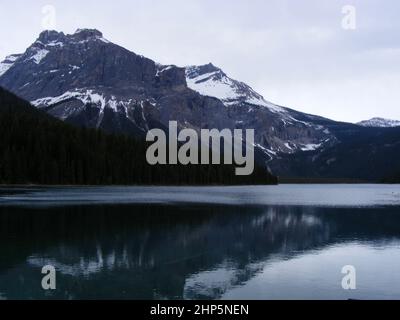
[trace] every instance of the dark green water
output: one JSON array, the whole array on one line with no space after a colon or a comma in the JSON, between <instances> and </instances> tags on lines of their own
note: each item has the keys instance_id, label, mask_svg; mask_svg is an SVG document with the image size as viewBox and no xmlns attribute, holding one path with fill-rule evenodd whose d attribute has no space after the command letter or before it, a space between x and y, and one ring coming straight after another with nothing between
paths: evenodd
<instances>
[{"instance_id":1,"label":"dark green water","mask_svg":"<svg viewBox=\"0 0 400 320\"><path fill-rule=\"evenodd\" d=\"M136 189L130 189L132 202L122 200L120 189L111 188L95 189L73 189L78 198L66 194L66 189L2 190L0 212L0 298L7 299L293 299L333 299L400 298L400 204L396 205L399 187L384 187L375 193L371 191L372 186L354 186L352 201L345 201L338 195L338 187L318 186L310 187L306 196L303 189L292 186L283 186L278 189L221 188L211 189L182 188L146 189L154 200L150 205ZM52 264L57 270L57 290L45 292L41 286L41 267ZM343 291L341 268L347 264L357 268L357 291ZM375 203L364 207L352 202L356 194L369 198L376 193ZM323 188L331 202L321 205L321 196L314 205L306 198L321 192ZM268 205L265 199L279 192L282 203ZM204 200L210 192L220 194L210 202ZM363 202L362 197L356 195L356 203ZM232 204L229 198L243 200ZM301 201L302 196L307 205L292 202ZM294 195L284 201L285 193ZM177 200L186 194L186 202Z\"/></svg>"}]
</instances>

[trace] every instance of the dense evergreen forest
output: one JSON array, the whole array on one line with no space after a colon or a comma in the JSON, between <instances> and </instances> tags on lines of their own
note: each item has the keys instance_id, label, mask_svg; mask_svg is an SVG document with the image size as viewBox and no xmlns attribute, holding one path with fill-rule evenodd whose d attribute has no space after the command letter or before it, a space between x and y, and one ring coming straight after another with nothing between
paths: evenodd
<instances>
[{"instance_id":1,"label":"dense evergreen forest","mask_svg":"<svg viewBox=\"0 0 400 320\"><path fill-rule=\"evenodd\" d=\"M277 184L277 179L261 168L256 168L252 176L235 176L235 166L227 165L206 165L184 166L180 165L152 166L148 165L145 157L147 146L146 142L133 139L132 137L107 134L98 130L75 127L58 120L34 108L27 102L0 88L0 184L46 184L51 185L60 184L83 185L126 185L130 184L157 185L163 184L168 185L194 185L217 184L229 185L240 184Z\"/></svg>"}]
</instances>

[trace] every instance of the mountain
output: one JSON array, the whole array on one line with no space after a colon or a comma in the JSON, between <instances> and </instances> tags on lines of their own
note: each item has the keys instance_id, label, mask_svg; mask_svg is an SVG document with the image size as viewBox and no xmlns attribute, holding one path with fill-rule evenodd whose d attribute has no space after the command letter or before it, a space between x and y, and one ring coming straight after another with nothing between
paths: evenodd
<instances>
[{"instance_id":1,"label":"mountain","mask_svg":"<svg viewBox=\"0 0 400 320\"><path fill-rule=\"evenodd\" d=\"M112 43L104 38L98 30L83 29L69 35L53 31L44 31L34 43L21 55L12 61L6 61L7 70L0 78L0 85L29 101L38 108L56 117L72 124L101 129L110 132L124 133L142 136L150 129L156 127L167 128L169 120L176 120L181 128L214 128L219 129L254 128L256 132L255 142L259 152L269 161L279 153L292 153L304 150L312 150L335 142L335 138L322 123L325 119L301 113L269 103L260 95L245 84L230 78L221 70L211 64L202 66L182 68L172 65L164 66Z\"/></svg>"},{"instance_id":2,"label":"mountain","mask_svg":"<svg viewBox=\"0 0 400 320\"><path fill-rule=\"evenodd\" d=\"M99 30L81 29L72 34L53 31L43 31L39 37L24 53L10 56L1 63L0 86L29 101L40 110L73 125L99 129L109 133L127 134L142 139L149 129L156 128L167 129L169 121L177 121L179 128L206 129L255 129L256 161L274 174L283 177L344 178L369 180L384 177L390 168L371 167L371 164L381 165L382 154L397 154L397 145L393 140L392 134L400 140L396 132L386 134L385 128L368 128L355 124L339 122L298 111L271 103L245 83L230 78L224 71L210 63L200 66L179 67L174 65L162 65L150 59L134 53L105 39ZM351 160L357 150L362 153L355 162Z\"/></svg>"},{"instance_id":3,"label":"mountain","mask_svg":"<svg viewBox=\"0 0 400 320\"><path fill-rule=\"evenodd\" d=\"M80 184L84 185L111 184L166 184L179 185L194 184L198 185L207 184L265 184L276 183L276 179L263 169L257 168L253 176L239 177L235 175L235 167L230 165L188 166L151 166L147 164L146 155L147 146L145 142L131 137L106 134L95 129L79 128L62 122L33 107L27 102L0 88L0 184Z\"/></svg>"},{"instance_id":4,"label":"mountain","mask_svg":"<svg viewBox=\"0 0 400 320\"><path fill-rule=\"evenodd\" d=\"M357 181L372 181L377 182L395 177L400 171L400 133L400 127L390 128L378 128L362 127L354 125L354 128L345 126L332 129L340 142L332 146L315 151L305 152L300 154L290 155L282 155L279 160L272 164L280 168L272 168L273 172L285 172L285 177L300 178L304 178L347 179Z\"/></svg>"},{"instance_id":5,"label":"mountain","mask_svg":"<svg viewBox=\"0 0 400 320\"><path fill-rule=\"evenodd\" d=\"M280 106L274 104L266 100L259 94L246 84L233 79L229 77L220 69L210 64L202 66L191 66L186 68L186 75L188 87L203 95L216 98L223 102L228 114L231 119L235 119L235 127L240 128L254 128L256 132L256 143L259 148L272 159L276 157L278 153L287 153L291 154L297 152L314 150L326 145L331 145L335 143L335 138L324 124L329 120L321 117L305 114Z\"/></svg>"},{"instance_id":6,"label":"mountain","mask_svg":"<svg viewBox=\"0 0 400 320\"><path fill-rule=\"evenodd\" d=\"M358 123L357 124L361 126L368 127L400 127L400 121L396 120L387 119L376 117L369 120L365 120Z\"/></svg>"}]
</instances>

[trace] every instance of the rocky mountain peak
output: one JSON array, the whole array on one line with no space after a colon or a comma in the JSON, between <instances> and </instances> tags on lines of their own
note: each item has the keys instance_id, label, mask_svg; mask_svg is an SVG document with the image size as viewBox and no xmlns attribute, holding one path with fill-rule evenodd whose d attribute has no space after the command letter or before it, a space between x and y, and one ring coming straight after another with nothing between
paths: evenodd
<instances>
[{"instance_id":1,"label":"rocky mountain peak","mask_svg":"<svg viewBox=\"0 0 400 320\"><path fill-rule=\"evenodd\" d=\"M207 64L198 66L188 66L186 69L186 74L188 78L193 79L200 76L207 75L218 76L223 77L221 76L226 76L224 72L219 68L215 66L211 63Z\"/></svg>"},{"instance_id":2,"label":"rocky mountain peak","mask_svg":"<svg viewBox=\"0 0 400 320\"><path fill-rule=\"evenodd\" d=\"M71 36L74 38L81 41L93 39L98 38L102 38L103 36L102 32L96 29L79 29Z\"/></svg>"},{"instance_id":3,"label":"rocky mountain peak","mask_svg":"<svg viewBox=\"0 0 400 320\"><path fill-rule=\"evenodd\" d=\"M222 70L211 63L209 63L207 64L198 66L198 71L203 74L206 73L218 72L222 72Z\"/></svg>"},{"instance_id":4,"label":"rocky mountain peak","mask_svg":"<svg viewBox=\"0 0 400 320\"><path fill-rule=\"evenodd\" d=\"M103 38L103 33L95 29L78 29L75 33L66 35L62 32L58 32L54 30L46 30L41 32L37 40L33 45L37 47L54 46L67 43L80 43L87 42L93 40L101 40L104 42L109 42Z\"/></svg>"},{"instance_id":5,"label":"rocky mountain peak","mask_svg":"<svg viewBox=\"0 0 400 320\"><path fill-rule=\"evenodd\" d=\"M65 37L64 33L55 31L56 30L46 30L42 32L41 32L38 38L38 41L42 42L43 44L47 44L47 43L60 40L60 39Z\"/></svg>"}]
</instances>

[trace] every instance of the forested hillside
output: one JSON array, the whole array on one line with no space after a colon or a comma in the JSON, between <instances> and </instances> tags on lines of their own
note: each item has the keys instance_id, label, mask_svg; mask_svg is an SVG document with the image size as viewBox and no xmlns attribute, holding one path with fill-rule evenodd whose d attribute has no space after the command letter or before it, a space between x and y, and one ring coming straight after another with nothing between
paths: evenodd
<instances>
[{"instance_id":1,"label":"forested hillside","mask_svg":"<svg viewBox=\"0 0 400 320\"><path fill-rule=\"evenodd\" d=\"M275 184L277 179L258 167L252 176L234 176L234 166L221 165L193 166L151 166L147 164L145 156L147 147L146 143L126 136L109 135L97 130L85 128L78 128L55 119L50 116L35 109L27 102L0 88L0 184L77 184L81 185L140 184L169 184L173 185L186 184L200 185L205 184Z\"/></svg>"}]
</instances>

